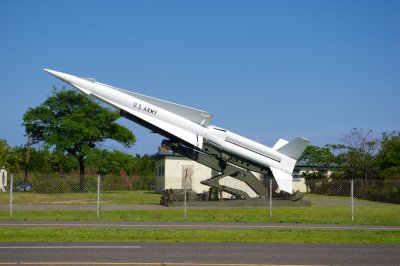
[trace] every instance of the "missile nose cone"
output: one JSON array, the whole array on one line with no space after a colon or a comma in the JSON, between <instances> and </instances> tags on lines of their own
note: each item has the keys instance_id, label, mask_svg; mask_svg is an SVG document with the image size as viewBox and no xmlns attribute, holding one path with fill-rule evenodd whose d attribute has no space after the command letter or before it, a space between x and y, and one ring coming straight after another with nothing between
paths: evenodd
<instances>
[{"instance_id":1,"label":"missile nose cone","mask_svg":"<svg viewBox=\"0 0 400 266\"><path fill-rule=\"evenodd\" d=\"M96 83L94 79L90 79L82 78L68 74L44 68L44 72L45 71L59 79L76 88L82 92L88 95L92 93L91 92L90 85L88 88L87 84L82 86L82 82L87 81L85 82L89 81L93 83Z\"/></svg>"},{"instance_id":2,"label":"missile nose cone","mask_svg":"<svg viewBox=\"0 0 400 266\"><path fill-rule=\"evenodd\" d=\"M71 84L74 79L77 77L64 73L53 70L47 69L45 67L44 71L45 71L59 79L69 84Z\"/></svg>"},{"instance_id":3,"label":"missile nose cone","mask_svg":"<svg viewBox=\"0 0 400 266\"><path fill-rule=\"evenodd\" d=\"M54 76L58 78L62 78L60 77L64 74L65 76L65 74L60 72L44 68L44 72L45 71Z\"/></svg>"}]
</instances>

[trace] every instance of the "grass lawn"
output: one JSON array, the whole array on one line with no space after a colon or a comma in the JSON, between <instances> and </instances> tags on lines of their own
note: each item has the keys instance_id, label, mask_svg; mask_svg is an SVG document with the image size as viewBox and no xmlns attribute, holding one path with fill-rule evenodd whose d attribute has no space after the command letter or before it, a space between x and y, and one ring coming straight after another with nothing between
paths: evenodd
<instances>
[{"instance_id":1,"label":"grass lawn","mask_svg":"<svg viewBox=\"0 0 400 266\"><path fill-rule=\"evenodd\" d=\"M260 222L293 223L334 224L351 224L351 206L322 206L313 204L313 207L295 207L273 208L271 220L267 208L210 209L201 210L188 208L187 215L188 221L239 222ZM19 210L13 211L12 219L21 220L97 220L96 201L97 197L96 193L71 193L49 194L25 193L13 193L13 201L15 205L56 205L93 206L93 211L61 210L57 211ZM182 221L184 217L184 209L166 208L165 209L139 210L102 210L100 219L104 220L127 221ZM378 206L356 206L354 224L385 225L400 225L400 204L383 204ZM126 191L124 192L105 192L101 194L101 205L136 204L154 204L159 202L160 196L152 191ZM8 210L9 198L9 193L0 193L0 207L4 207L0 214L0 220L11 219ZM315 198L328 199L331 197L311 195L307 195Z\"/></svg>"},{"instance_id":2,"label":"grass lawn","mask_svg":"<svg viewBox=\"0 0 400 266\"><path fill-rule=\"evenodd\" d=\"M269 218L267 209L259 208L227 209L187 210L187 220L195 222L263 222L286 223L336 224L352 224L349 207L335 206L336 207L306 208L277 208L273 209L272 219ZM166 208L161 210L132 210L110 211L101 211L99 219L103 220L118 221L183 221L184 217L184 209L176 209ZM7 220L9 219L22 220L97 220L96 211L94 207L93 211L68 211L64 210L56 211L13 211L13 215L11 219L8 211L0 211L0 220ZM356 207L354 224L383 225L400 225L400 206L394 205L392 206Z\"/></svg>"},{"instance_id":3,"label":"grass lawn","mask_svg":"<svg viewBox=\"0 0 400 266\"><path fill-rule=\"evenodd\" d=\"M96 204L97 198L97 193L61 193L47 194L37 193L17 192L13 192L13 204L28 205L50 205L54 204L71 205L75 205ZM161 195L157 194L153 191L120 191L116 192L103 192L100 194L101 204L150 204L159 203ZM9 193L0 193L0 204L9 204Z\"/></svg>"}]
</instances>

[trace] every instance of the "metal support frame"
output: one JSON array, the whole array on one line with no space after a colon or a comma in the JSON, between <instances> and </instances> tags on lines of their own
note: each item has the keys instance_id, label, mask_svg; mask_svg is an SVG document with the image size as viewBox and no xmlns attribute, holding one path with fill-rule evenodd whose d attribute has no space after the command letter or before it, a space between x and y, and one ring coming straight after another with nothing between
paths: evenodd
<instances>
[{"instance_id":1,"label":"metal support frame","mask_svg":"<svg viewBox=\"0 0 400 266\"><path fill-rule=\"evenodd\" d=\"M205 144L201 150L185 146L179 143L173 142L169 140L163 140L162 145L183 156L198 162L218 172L218 174L208 179L201 182L203 184L218 189L218 191L224 191L238 198L249 199L250 197L246 192L226 186L219 185L219 180L227 176L230 176L244 182L257 194L266 198L269 197L269 190L249 171L255 171L264 174L270 173L269 169L255 164L251 162L230 154L225 153Z\"/></svg>"}]
</instances>

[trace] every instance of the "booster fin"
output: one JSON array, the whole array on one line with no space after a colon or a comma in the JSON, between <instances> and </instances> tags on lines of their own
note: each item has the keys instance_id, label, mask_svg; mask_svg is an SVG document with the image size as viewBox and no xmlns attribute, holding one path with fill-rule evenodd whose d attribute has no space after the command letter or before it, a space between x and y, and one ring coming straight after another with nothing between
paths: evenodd
<instances>
[{"instance_id":1,"label":"booster fin","mask_svg":"<svg viewBox=\"0 0 400 266\"><path fill-rule=\"evenodd\" d=\"M285 144L276 149L276 151L277 151L293 159L298 160L308 145L309 145L310 141L304 138L300 137L298 137L292 141ZM284 140L281 139L275 144L274 148L275 150L275 147L279 142L280 146L282 144Z\"/></svg>"},{"instance_id":2,"label":"booster fin","mask_svg":"<svg viewBox=\"0 0 400 266\"><path fill-rule=\"evenodd\" d=\"M309 144L311 142L303 137L299 137L290 142L282 139L279 139L277 143L273 147L273 149L288 157L283 157L280 163L280 169L272 167L270 167L273 174L278 184L280 189L292 194L292 187L293 172L296 162Z\"/></svg>"}]
</instances>

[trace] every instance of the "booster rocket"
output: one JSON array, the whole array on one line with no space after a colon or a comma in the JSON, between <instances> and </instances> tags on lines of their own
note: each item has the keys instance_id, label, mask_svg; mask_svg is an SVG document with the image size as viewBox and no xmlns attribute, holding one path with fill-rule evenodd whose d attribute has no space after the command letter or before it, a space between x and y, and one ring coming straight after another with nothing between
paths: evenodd
<instances>
[{"instance_id":1,"label":"booster rocket","mask_svg":"<svg viewBox=\"0 0 400 266\"><path fill-rule=\"evenodd\" d=\"M200 150L206 145L211 146L216 149L240 158L243 158L257 165L270 168L281 190L292 193L292 173L296 162L309 144L309 140L299 137L290 142L281 139L271 148L259 143L224 129L211 125L212 114L208 112L128 91L103 84L91 78L84 78L48 69L43 69L49 73L74 87L86 95L93 97L119 110L123 116L169 139Z\"/></svg>"}]
</instances>

